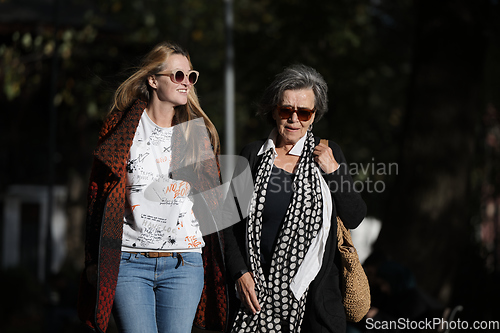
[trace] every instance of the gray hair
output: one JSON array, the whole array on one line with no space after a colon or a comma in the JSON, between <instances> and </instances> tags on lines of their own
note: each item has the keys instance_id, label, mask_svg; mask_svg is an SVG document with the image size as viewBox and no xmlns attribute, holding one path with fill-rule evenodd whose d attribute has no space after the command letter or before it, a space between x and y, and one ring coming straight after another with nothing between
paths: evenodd
<instances>
[{"instance_id":1,"label":"gray hair","mask_svg":"<svg viewBox=\"0 0 500 333\"><path fill-rule=\"evenodd\" d=\"M310 89L314 92L316 113L314 122L318 122L328 110L328 86L321 74L317 72L314 68L301 64L286 67L284 71L276 75L274 80L265 90L258 106L257 114L266 118L272 124L276 124L271 115L275 107L282 102L285 90L291 90Z\"/></svg>"}]
</instances>

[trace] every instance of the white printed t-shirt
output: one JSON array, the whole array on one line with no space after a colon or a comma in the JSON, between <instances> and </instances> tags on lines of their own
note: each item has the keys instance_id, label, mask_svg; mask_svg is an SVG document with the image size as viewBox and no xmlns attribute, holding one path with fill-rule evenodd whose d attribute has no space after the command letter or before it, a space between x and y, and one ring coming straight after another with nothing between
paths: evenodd
<instances>
[{"instance_id":1,"label":"white printed t-shirt","mask_svg":"<svg viewBox=\"0 0 500 333\"><path fill-rule=\"evenodd\" d=\"M172 127L166 128L159 127L149 117L146 112L143 112L133 140L127 165L127 203L125 211L122 244L122 251L135 252L161 251L170 252L201 252L204 243L198 222L192 211L193 202L189 196L190 186L187 182L167 178L170 172Z\"/></svg>"}]
</instances>

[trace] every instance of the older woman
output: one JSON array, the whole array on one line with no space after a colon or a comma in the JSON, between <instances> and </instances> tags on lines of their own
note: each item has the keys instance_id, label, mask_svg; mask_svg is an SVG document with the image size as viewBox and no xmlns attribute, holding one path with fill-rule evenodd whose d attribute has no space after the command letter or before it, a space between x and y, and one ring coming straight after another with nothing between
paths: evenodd
<instances>
[{"instance_id":1,"label":"older woman","mask_svg":"<svg viewBox=\"0 0 500 333\"><path fill-rule=\"evenodd\" d=\"M336 237L337 228L336 216L340 216L347 228L356 228L366 215L366 206L360 195L354 189L344 156L339 146L330 140L326 145L311 133L313 123L319 121L327 109L327 84L317 70L303 65L296 65L285 69L265 91L260 106L259 114L265 116L275 126L267 140L253 142L243 149L241 155L247 159L253 176L254 192L248 207L240 207L243 213L248 210L248 215L241 222L225 230L225 252L228 277L234 281L239 305L232 309L232 332L345 332L346 321L339 284L339 272ZM236 172L240 172L243 166L238 166Z\"/></svg>"}]
</instances>

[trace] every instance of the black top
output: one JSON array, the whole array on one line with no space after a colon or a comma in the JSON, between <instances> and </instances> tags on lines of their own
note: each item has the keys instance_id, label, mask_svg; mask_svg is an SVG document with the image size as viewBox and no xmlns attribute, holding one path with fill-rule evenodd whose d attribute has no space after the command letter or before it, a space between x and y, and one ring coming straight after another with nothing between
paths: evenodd
<instances>
[{"instance_id":1,"label":"black top","mask_svg":"<svg viewBox=\"0 0 500 333\"><path fill-rule=\"evenodd\" d=\"M261 243L260 242L261 252L261 263L265 276L268 276L270 268L273 251L287 210L293 193L292 186L294 175L273 165L266 193L265 202L262 218Z\"/></svg>"}]
</instances>

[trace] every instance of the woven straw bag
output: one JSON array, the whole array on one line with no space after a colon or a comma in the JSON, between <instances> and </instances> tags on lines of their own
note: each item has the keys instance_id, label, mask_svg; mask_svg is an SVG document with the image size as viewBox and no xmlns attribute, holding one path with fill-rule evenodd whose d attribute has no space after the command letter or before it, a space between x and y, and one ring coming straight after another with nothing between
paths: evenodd
<instances>
[{"instance_id":1,"label":"woven straw bag","mask_svg":"<svg viewBox=\"0 0 500 333\"><path fill-rule=\"evenodd\" d=\"M357 253L352 241L351 235L349 230L347 230L340 218L337 215L337 222L338 226L337 230L338 246L341 255L342 267L341 289L346 316L347 320L353 322L359 322L366 314L370 307L370 290L368 280L361 264Z\"/></svg>"}]
</instances>

